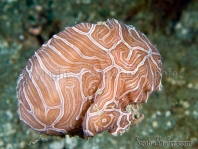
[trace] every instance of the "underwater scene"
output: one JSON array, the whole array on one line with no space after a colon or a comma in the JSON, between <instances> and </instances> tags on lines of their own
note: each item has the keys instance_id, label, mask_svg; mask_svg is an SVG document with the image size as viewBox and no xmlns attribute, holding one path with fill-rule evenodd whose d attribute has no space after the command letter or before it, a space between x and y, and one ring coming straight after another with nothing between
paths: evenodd
<instances>
[{"instance_id":1,"label":"underwater scene","mask_svg":"<svg viewBox=\"0 0 198 149\"><path fill-rule=\"evenodd\" d=\"M111 149L198 149L198 35L198 2L194 0L113 0L106 1L100 0L41 0L0 0L0 149Z\"/></svg>"}]
</instances>

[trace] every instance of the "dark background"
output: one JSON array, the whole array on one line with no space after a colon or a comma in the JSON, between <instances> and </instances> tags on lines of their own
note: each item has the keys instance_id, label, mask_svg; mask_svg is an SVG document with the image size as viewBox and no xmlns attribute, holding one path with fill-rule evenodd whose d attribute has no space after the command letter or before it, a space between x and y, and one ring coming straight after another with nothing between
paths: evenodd
<instances>
[{"instance_id":1,"label":"dark background","mask_svg":"<svg viewBox=\"0 0 198 149\"><path fill-rule=\"evenodd\" d=\"M77 148L90 149L152 149L164 148L171 149L184 149L189 148L198 149L198 52L198 2L195 0L111 0L107 1L101 0L59 0L55 1L51 0L1 0L0 3L0 148L5 149L25 149L27 148L36 149L40 148L45 149L79 149ZM131 24L146 35L157 47L162 56L163 68L163 79L162 83L163 87L162 91L152 94L147 103L141 105L140 111L145 115L145 119L139 124L131 128L121 136L114 137L106 132L98 135L88 140L83 140L77 137L71 138L67 137L63 139L56 137L40 136L40 134L28 128L19 120L17 111L16 83L19 74L25 66L27 61L41 45L55 34L67 27L83 22L88 22L95 23L101 21L105 21L110 18L114 18L126 24ZM166 145L162 146L137 146L138 142L135 137L138 136L140 141L156 141L156 137L160 137L162 142L169 141L192 141L191 147L175 145L175 146Z\"/></svg>"}]
</instances>

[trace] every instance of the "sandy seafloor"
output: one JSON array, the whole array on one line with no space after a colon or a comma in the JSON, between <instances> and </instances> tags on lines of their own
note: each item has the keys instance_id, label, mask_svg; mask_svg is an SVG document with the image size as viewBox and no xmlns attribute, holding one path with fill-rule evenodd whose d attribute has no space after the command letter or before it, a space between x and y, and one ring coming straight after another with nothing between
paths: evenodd
<instances>
[{"instance_id":1,"label":"sandy seafloor","mask_svg":"<svg viewBox=\"0 0 198 149\"><path fill-rule=\"evenodd\" d=\"M55 1L51 0L46 0L42 1L36 0L1 0L0 3L0 149L103 149L161 149L165 148L170 149L198 149L198 35L198 1L194 0L115 0L110 1L96 0L59 0ZM120 136L113 137L110 133L105 132L87 140L83 140L77 137L69 138L67 135L66 138L52 137L42 135L28 128L19 120L17 112L16 83L21 70L25 67L27 61L41 45L43 42L48 40L53 34L57 33L68 26L72 26L77 23L86 22L90 22L95 23L99 21L105 21L109 18L114 18L120 21L134 26L145 34L157 47L162 56L163 66L163 87L162 91L152 94L147 102L141 105L140 110L145 116L144 120L139 124L130 128L127 132ZM149 139L153 143L157 143L159 139L162 142L156 146L148 144ZM139 145L137 139L143 142Z\"/></svg>"}]
</instances>

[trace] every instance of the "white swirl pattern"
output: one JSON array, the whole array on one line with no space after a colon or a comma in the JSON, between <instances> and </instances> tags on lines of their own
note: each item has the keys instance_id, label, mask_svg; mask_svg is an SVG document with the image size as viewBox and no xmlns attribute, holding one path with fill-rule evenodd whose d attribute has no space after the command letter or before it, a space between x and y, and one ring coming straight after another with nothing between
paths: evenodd
<instances>
[{"instance_id":1,"label":"white swirl pattern","mask_svg":"<svg viewBox=\"0 0 198 149\"><path fill-rule=\"evenodd\" d=\"M91 137L106 130L115 135L122 133L133 124L139 123L142 119L143 115L138 113L138 105L146 101L151 93L161 89L162 67L161 57L158 51L146 37L145 35L138 31L132 26L128 26L121 23L114 19L111 19L104 23L97 24L85 23L78 24L73 27L68 27L63 31L55 35L39 49L35 53L29 60L26 67L20 76L18 82L17 92L19 104L19 111L20 119L30 127L45 134L52 135L78 135L83 138ZM135 107L131 110L126 110L128 105L132 105Z\"/></svg>"}]
</instances>

